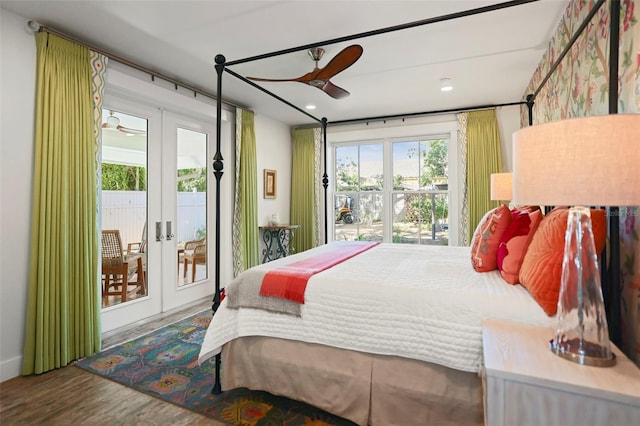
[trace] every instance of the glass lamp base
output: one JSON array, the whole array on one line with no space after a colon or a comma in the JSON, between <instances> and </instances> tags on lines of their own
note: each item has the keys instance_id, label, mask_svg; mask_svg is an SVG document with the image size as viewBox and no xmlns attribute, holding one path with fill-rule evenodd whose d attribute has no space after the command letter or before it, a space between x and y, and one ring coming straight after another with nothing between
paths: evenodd
<instances>
[{"instance_id":1,"label":"glass lamp base","mask_svg":"<svg viewBox=\"0 0 640 426\"><path fill-rule=\"evenodd\" d=\"M549 350L562 358L584 365L600 367L608 367L616 365L616 356L612 351L608 351L610 358L603 357L603 348L597 344L585 341L580 345L579 339L573 339L559 343L552 339L549 343Z\"/></svg>"}]
</instances>

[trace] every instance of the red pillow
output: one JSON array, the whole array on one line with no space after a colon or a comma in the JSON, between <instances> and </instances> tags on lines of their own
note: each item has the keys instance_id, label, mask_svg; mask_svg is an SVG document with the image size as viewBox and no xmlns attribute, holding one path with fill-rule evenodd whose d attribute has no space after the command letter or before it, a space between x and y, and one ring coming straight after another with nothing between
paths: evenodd
<instances>
[{"instance_id":1,"label":"red pillow","mask_svg":"<svg viewBox=\"0 0 640 426\"><path fill-rule=\"evenodd\" d=\"M474 269L479 272L487 272L497 269L497 251L503 234L507 227L511 221L512 217L510 210L506 205L502 205L486 213L474 232L471 249L471 259Z\"/></svg>"},{"instance_id":2,"label":"red pillow","mask_svg":"<svg viewBox=\"0 0 640 426\"><path fill-rule=\"evenodd\" d=\"M498 267L504 280L511 284L517 284L519 281L519 273L523 260L525 254L542 218L542 214L540 210L530 211L530 209L516 209L511 212L513 218L503 235L497 253L497 261Z\"/></svg>"},{"instance_id":3,"label":"red pillow","mask_svg":"<svg viewBox=\"0 0 640 426\"><path fill-rule=\"evenodd\" d=\"M554 315L557 311L557 306L560 288L567 222L568 208L559 206L547 214L541 222L525 254L520 271L520 282L531 294L548 315ZM605 210L590 210L596 252L600 255L604 247L606 238L606 221Z\"/></svg>"}]
</instances>

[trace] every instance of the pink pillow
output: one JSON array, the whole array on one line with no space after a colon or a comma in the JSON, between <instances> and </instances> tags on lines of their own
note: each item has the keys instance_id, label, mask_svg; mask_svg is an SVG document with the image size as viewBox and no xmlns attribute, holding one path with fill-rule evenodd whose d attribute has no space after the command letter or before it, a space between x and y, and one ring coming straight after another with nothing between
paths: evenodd
<instances>
[{"instance_id":1,"label":"pink pillow","mask_svg":"<svg viewBox=\"0 0 640 426\"><path fill-rule=\"evenodd\" d=\"M471 257L472 265L477 272L487 272L497 269L497 251L503 234L512 219L511 212L506 205L502 205L486 213L474 232L471 249Z\"/></svg>"},{"instance_id":2,"label":"pink pillow","mask_svg":"<svg viewBox=\"0 0 640 426\"><path fill-rule=\"evenodd\" d=\"M515 284L519 283L519 273L525 254L542 218L542 212L538 209L532 212L528 209L516 209L512 211L513 219L505 231L498 249L497 256L497 261L498 267L504 280L511 284Z\"/></svg>"},{"instance_id":3,"label":"pink pillow","mask_svg":"<svg viewBox=\"0 0 640 426\"><path fill-rule=\"evenodd\" d=\"M550 317L556 313L559 295L561 279L568 211L567 207L556 207L544 217L533 237L524 257L520 270L520 282ZM607 231L605 210L591 209L591 217L596 253L600 254L605 246Z\"/></svg>"}]
</instances>

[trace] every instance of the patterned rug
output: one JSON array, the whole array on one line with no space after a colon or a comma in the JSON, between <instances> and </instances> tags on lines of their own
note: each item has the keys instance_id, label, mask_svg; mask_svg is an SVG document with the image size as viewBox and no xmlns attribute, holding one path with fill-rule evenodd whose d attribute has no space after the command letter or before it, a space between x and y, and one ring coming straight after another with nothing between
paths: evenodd
<instances>
[{"instance_id":1,"label":"patterned rug","mask_svg":"<svg viewBox=\"0 0 640 426\"><path fill-rule=\"evenodd\" d=\"M260 391L253 391L243 388L226 391L219 395L211 395L215 375L214 358L200 367L197 363L200 346L211 318L211 311L206 311L167 326L144 336L76 362L75 366L99 375L144 393L188 409L226 424L248 426L280 425L293 426L314 426L353 425L353 423L306 404Z\"/></svg>"}]
</instances>

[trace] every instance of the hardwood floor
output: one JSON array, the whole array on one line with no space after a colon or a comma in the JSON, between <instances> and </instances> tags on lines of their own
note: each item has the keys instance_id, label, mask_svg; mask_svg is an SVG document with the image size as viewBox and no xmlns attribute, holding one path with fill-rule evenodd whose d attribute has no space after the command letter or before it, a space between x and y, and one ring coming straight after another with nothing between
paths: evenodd
<instances>
[{"instance_id":1,"label":"hardwood floor","mask_svg":"<svg viewBox=\"0 0 640 426\"><path fill-rule=\"evenodd\" d=\"M147 395L70 365L60 369L39 375L13 378L0 384L0 425L31 425L36 424L59 425L198 425L221 425L223 424L190 411ZM185 309L167 314L163 314L103 337L103 349L126 341L211 307L211 300L204 300Z\"/></svg>"}]
</instances>

